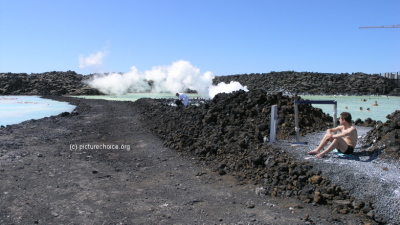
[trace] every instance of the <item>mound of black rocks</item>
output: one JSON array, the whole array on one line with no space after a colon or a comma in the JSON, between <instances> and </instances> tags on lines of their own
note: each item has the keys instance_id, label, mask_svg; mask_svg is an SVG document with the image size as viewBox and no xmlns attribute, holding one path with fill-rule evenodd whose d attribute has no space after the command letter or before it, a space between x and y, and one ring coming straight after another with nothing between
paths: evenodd
<instances>
[{"instance_id":1,"label":"mound of black rocks","mask_svg":"<svg viewBox=\"0 0 400 225\"><path fill-rule=\"evenodd\" d=\"M205 165L210 167L221 175L230 174L237 178L238 182L260 184L259 195L266 195L297 198L308 203L329 205L336 213L353 213L368 214L373 209L370 203L358 201L350 196L348 192L321 175L321 171L314 171L312 165L308 162L301 162L295 159L281 148L268 144L264 138L269 137L270 115L270 109L272 105L278 105L278 123L277 138L284 139L295 134L294 123L294 100L300 100L298 96L290 97L279 94L269 95L261 89L247 92L241 90L228 94L218 94L212 101L198 106L178 107L171 106L166 100L152 99L140 99L133 103L139 110L150 130L164 140L165 146L176 150L189 157L197 157ZM303 133L320 131L332 126L332 117L325 114L320 110L309 105L299 105L299 121Z\"/></svg>"},{"instance_id":2,"label":"mound of black rocks","mask_svg":"<svg viewBox=\"0 0 400 225\"><path fill-rule=\"evenodd\" d=\"M378 124L382 122L380 121L373 120L370 118L366 118L364 121L359 118L358 118L354 121L354 125L358 126L369 127L374 127Z\"/></svg>"},{"instance_id":3,"label":"mound of black rocks","mask_svg":"<svg viewBox=\"0 0 400 225\"><path fill-rule=\"evenodd\" d=\"M84 76L72 71L63 72L55 71L50 72L26 74L27 73L0 73L0 95L100 95L101 93L97 90L86 85L83 81L91 78L93 76Z\"/></svg>"},{"instance_id":4,"label":"mound of black rocks","mask_svg":"<svg viewBox=\"0 0 400 225\"><path fill-rule=\"evenodd\" d=\"M261 89L271 93L279 91L296 94L315 94L332 95L336 94L359 95L385 95L400 96L400 87L393 80L374 74L355 73L351 74L346 73L342 74L322 73L306 72L284 71L282 72L277 72L250 74L246 74L223 76L216 76L213 80L213 84L216 85L221 82L229 83L233 81L239 82L250 90ZM96 74L86 75L82 75L72 71L62 72L58 71L51 72L26 74L27 73L0 73L0 95L97 95L102 94L96 89L90 87L84 82L91 79ZM148 85L153 86L153 81L148 80ZM191 93L195 92L195 90L187 90L186 92Z\"/></svg>"},{"instance_id":5,"label":"mound of black rocks","mask_svg":"<svg viewBox=\"0 0 400 225\"><path fill-rule=\"evenodd\" d=\"M383 152L386 154L380 154L381 159L382 158L400 161L400 110L397 110L385 118L389 119L383 123L378 123L375 128L368 132L365 138L366 145L372 146L366 150L376 152Z\"/></svg>"},{"instance_id":6,"label":"mound of black rocks","mask_svg":"<svg viewBox=\"0 0 400 225\"><path fill-rule=\"evenodd\" d=\"M345 73L339 74L306 72L284 71L280 72L260 73L221 76L214 77L213 84L215 85L221 82L230 83L228 82L235 81L240 82L242 85L247 86L249 90L260 88L269 92L281 91L300 94L329 95L337 95L341 94L356 95L384 95L399 96L400 93L398 85L393 80L374 74L355 73L351 74Z\"/></svg>"}]
</instances>

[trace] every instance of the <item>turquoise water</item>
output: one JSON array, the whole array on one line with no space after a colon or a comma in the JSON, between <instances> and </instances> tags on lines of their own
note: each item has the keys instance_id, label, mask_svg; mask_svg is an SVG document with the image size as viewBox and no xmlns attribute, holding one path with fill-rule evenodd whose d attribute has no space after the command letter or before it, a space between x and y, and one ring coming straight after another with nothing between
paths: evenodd
<instances>
[{"instance_id":1,"label":"turquoise water","mask_svg":"<svg viewBox=\"0 0 400 225\"><path fill-rule=\"evenodd\" d=\"M32 119L38 119L54 115L57 115L62 112L70 112L76 107L64 102L59 102L34 96L0 96L0 126L15 124ZM364 120L368 118L385 122L387 115L392 113L396 110L400 110L400 97L372 96L300 96L304 99L315 100L337 100L337 109L338 115L344 111L350 112L354 120L358 118ZM135 101L141 98L171 98L176 99L176 95L169 93L133 93L121 96L76 96L76 97L92 99L102 99L118 101ZM333 105L319 105L315 104L314 107L320 108L326 113L333 115ZM188 94L189 98L194 98L199 97L199 95L193 94ZM378 106L372 106L375 101L377 100ZM366 99L366 101L361 101L361 99ZM360 107L362 107L363 111L360 111ZM369 112L366 108L370 108Z\"/></svg>"},{"instance_id":2,"label":"turquoise water","mask_svg":"<svg viewBox=\"0 0 400 225\"><path fill-rule=\"evenodd\" d=\"M400 110L400 97L372 96L310 96L300 96L304 99L309 100L333 100L337 101L337 113L338 117L341 112L348 112L352 114L353 120L359 118L364 121L366 118L370 118L374 120L379 120L383 122L387 120L386 116L392 113L397 110ZM326 113L332 116L333 114L333 105L329 105L313 104L314 107L320 108ZM376 100L379 106L373 106ZM362 110L359 108L362 107ZM367 110L369 107L369 111Z\"/></svg>"},{"instance_id":3,"label":"turquoise water","mask_svg":"<svg viewBox=\"0 0 400 225\"><path fill-rule=\"evenodd\" d=\"M4 126L9 125L20 123L27 120L34 119L38 119L50 116L57 115L63 112L72 112L75 106L69 104L65 102L60 102L41 98L37 96L0 96L0 126Z\"/></svg>"}]
</instances>

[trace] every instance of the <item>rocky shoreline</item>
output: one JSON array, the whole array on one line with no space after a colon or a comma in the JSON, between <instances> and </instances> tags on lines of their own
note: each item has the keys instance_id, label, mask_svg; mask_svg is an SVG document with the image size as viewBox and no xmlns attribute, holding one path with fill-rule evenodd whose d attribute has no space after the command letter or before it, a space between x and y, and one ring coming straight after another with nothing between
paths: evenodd
<instances>
[{"instance_id":1,"label":"rocky shoreline","mask_svg":"<svg viewBox=\"0 0 400 225\"><path fill-rule=\"evenodd\" d=\"M262 185L264 193L273 196L280 196L293 197L304 202L322 204L331 206L333 211L340 213L366 214L380 223L392 219L389 215L379 215L373 207L373 202L360 201L349 195L349 190L342 189L340 185L332 182L324 175L324 171L315 171L312 164L308 161L298 161L294 159L283 149L268 145L263 141L264 137L269 137L269 118L271 105L278 105L278 119L277 139L282 140L288 139L294 135L294 112L292 102L300 97L288 97L281 94L273 95L268 95L261 90L247 92L239 91L229 94L219 94L208 104L183 108L169 106L164 100L140 99L134 103L139 109L150 129L162 139L167 147L178 150L184 154L195 155L220 175L230 174L243 181ZM399 147L399 118L400 110L392 114L387 122L380 125L367 134L367 141L363 143L363 152L369 155L380 153L380 158L390 158L398 159ZM301 133L302 135L323 130L332 126L332 118L324 114L319 110L306 104L299 108ZM375 143L368 141L372 136L375 137ZM394 219L395 223L400 222ZM399 163L396 159L394 163Z\"/></svg>"},{"instance_id":2,"label":"rocky shoreline","mask_svg":"<svg viewBox=\"0 0 400 225\"><path fill-rule=\"evenodd\" d=\"M400 96L400 88L393 80L377 75L373 75L361 73L345 74L318 73L308 72L282 71L284 72L277 72L250 74L246 74L223 76L218 76L214 78L213 83L215 85L221 82L230 83L228 82L235 81L240 82L242 85L247 86L249 90L260 89L270 93L279 92L287 92L293 94L334 95L383 95Z\"/></svg>"},{"instance_id":3,"label":"rocky shoreline","mask_svg":"<svg viewBox=\"0 0 400 225\"><path fill-rule=\"evenodd\" d=\"M86 85L84 81L92 78L92 75L84 76L73 71L62 72L56 71L35 74L17 73L0 73L0 95L102 95L99 91Z\"/></svg>"},{"instance_id":4,"label":"rocky shoreline","mask_svg":"<svg viewBox=\"0 0 400 225\"><path fill-rule=\"evenodd\" d=\"M265 182L250 174L263 170L262 160L252 159L243 154L254 145L252 138L244 136L247 140L247 150L241 151L237 148L232 149L232 156L237 158L236 168L246 170L234 172L235 166L230 170L211 154L199 155L163 147L164 142L148 130L153 121L142 115L147 106L157 109L165 104L144 100L138 103L83 99L53 96L53 100L66 101L78 107L71 113L63 113L59 115L0 128L0 224L283 224L379 224L380 218L373 215L370 208L355 203L351 196L348 200L335 200L334 204L347 205L346 201L350 201L353 205L350 209L318 203L307 203L292 196L281 195L284 178L290 180L292 175L299 172L299 183L320 182L327 185L327 179L316 174L308 179L302 173L311 166L308 162L284 161L290 158L283 150L274 151L260 149L260 154L270 154L267 175L269 170L276 170L277 177L271 177L282 181L275 182L277 196L273 197L274 189L266 189ZM171 117L169 113L189 115L193 108L184 109L168 106L170 109L157 117ZM339 184L332 191L333 196L349 198ZM107 149L101 146L120 146L120 149ZM353 214L354 205L364 211ZM192 125L192 119L179 121ZM276 96L283 103L287 97ZM239 159L233 153L238 150L235 154L245 156ZM178 133L172 131L171 135L175 138ZM246 141L240 145L240 149L246 145ZM210 120L210 127L216 121ZM305 198L311 199L305 191ZM231 162L228 157L225 163ZM182 143L177 142L176 148ZM189 131L181 128L182 132Z\"/></svg>"},{"instance_id":5,"label":"rocky shoreline","mask_svg":"<svg viewBox=\"0 0 400 225\"><path fill-rule=\"evenodd\" d=\"M223 76L216 76L213 80L213 84L216 85L221 82L229 83L232 81L237 81L250 90L261 89L270 93L278 92L287 92L293 94L312 94L333 95L337 94L350 95L383 95L400 96L400 87L392 80L378 75L361 73L347 74L337 74L323 73L305 72L283 71L257 74L246 74ZM21 74L7 73L0 73L0 95L98 95L102 94L97 90L88 86L85 82L93 78L95 74L87 75L82 75L72 71L63 72L59 71L53 71L51 72L33 74L19 73ZM152 86L152 81L148 81L149 85ZM189 90L186 92L191 92L194 90Z\"/></svg>"},{"instance_id":6,"label":"rocky shoreline","mask_svg":"<svg viewBox=\"0 0 400 225\"><path fill-rule=\"evenodd\" d=\"M397 177L400 177L400 165L398 160L387 160L392 154L387 149L382 151L376 151L370 150L376 147L369 147L365 146L365 141L368 140L368 136L374 133L374 129L356 126L358 133L362 137L356 147L355 152L351 155L346 155L335 153L331 153L321 160L307 154L307 152L318 146L318 142L323 136L325 132L320 132L308 134L302 137L301 140L308 142L308 145L294 147L289 144L295 140L292 138L286 141L280 140L276 143L298 161L312 163L314 171L321 171L324 176L329 179L332 183L341 184L343 189L349 191L349 195L356 199L358 203L363 202L371 202L374 209L368 213L370 217L374 217L377 220L386 224L398 224L400 216L399 214L400 208L400 182ZM350 205L350 202L345 203Z\"/></svg>"},{"instance_id":7,"label":"rocky shoreline","mask_svg":"<svg viewBox=\"0 0 400 225\"><path fill-rule=\"evenodd\" d=\"M218 223L281 224L369 224L399 223L395 198L385 205L377 198L364 198L346 184L354 183L372 188L368 194L375 196L374 189L381 191L380 195L390 196L392 186L363 180L355 182L354 171L339 171L347 180L336 179L330 173L336 170L324 161L301 160L285 147L285 141L293 138L293 98L279 94L267 95L261 90L247 92L239 91L229 94L220 94L206 104L184 108L171 106L166 99L142 99L135 102L120 102L60 97L54 96L49 98L60 101L67 101L78 107L74 112L0 128L1 149L0 168L2 183L0 199L1 221L7 224L32 223L42 224L55 223L86 223L93 218L99 222L110 221L128 224L152 221L156 224L182 223L187 224L203 222ZM303 135L312 135L332 125L332 118L323 114L320 110L304 104L300 109L300 126L305 127ZM275 103L279 106L278 139L284 143L269 145L263 142L269 132L269 107ZM71 145L82 143L117 145L125 144L130 146L130 151L91 150L81 151L71 151ZM366 143L365 148L379 148L373 151L361 150L366 156L377 155L371 162L380 162L380 156L388 154L381 144L370 146ZM390 140L381 129L392 126L395 136L400 129L390 121L371 131L381 136L381 143ZM389 171L394 172L400 169L395 162L384 167ZM390 179L379 172L367 177ZM140 186L146 188L146 192L136 190ZM368 164L364 164L364 172L368 172ZM150 221L148 215L158 215ZM336 159L339 166L344 159ZM397 111L391 118L397 120ZM211 210L216 207L225 211ZM220 201L215 202L215 194ZM169 204L177 205L170 209ZM204 184L197 183L200 178ZM227 193L236 193L233 197ZM63 196L75 196L70 199ZM177 195L176 190L183 190Z\"/></svg>"},{"instance_id":8,"label":"rocky shoreline","mask_svg":"<svg viewBox=\"0 0 400 225\"><path fill-rule=\"evenodd\" d=\"M366 150L372 152L377 151L384 150L384 154L380 157L390 160L400 161L400 141L399 137L400 133L399 134L400 122L400 110L397 110L391 114L387 116L388 120L382 124L378 124L374 129L369 132L365 138L365 142L367 146L372 146Z\"/></svg>"}]
</instances>

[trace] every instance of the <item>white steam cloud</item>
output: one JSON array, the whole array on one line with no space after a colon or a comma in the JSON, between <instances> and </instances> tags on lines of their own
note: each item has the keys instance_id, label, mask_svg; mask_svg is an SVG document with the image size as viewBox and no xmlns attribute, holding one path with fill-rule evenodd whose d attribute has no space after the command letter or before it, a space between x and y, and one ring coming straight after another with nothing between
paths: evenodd
<instances>
[{"instance_id":1,"label":"white steam cloud","mask_svg":"<svg viewBox=\"0 0 400 225\"><path fill-rule=\"evenodd\" d=\"M215 77L212 72L201 73L199 68L195 67L188 61L181 60L175 62L168 66L157 66L148 71L140 72L136 67L132 67L131 71L122 74L118 73L113 73L105 75L97 75L91 80L87 82L88 85L106 94L117 95L122 95L128 93L134 93L151 92L156 93L167 92L172 93L183 92L187 89L196 90L198 94L205 98L212 98L217 94L222 92L229 93L241 89L248 91L246 87L244 87L237 82L232 82L229 84L221 83L216 86L212 86L212 81ZM151 81L151 85L149 85L149 81Z\"/></svg>"},{"instance_id":2,"label":"white steam cloud","mask_svg":"<svg viewBox=\"0 0 400 225\"><path fill-rule=\"evenodd\" d=\"M232 81L228 84L227 84L223 82L220 83L216 86L210 86L209 89L209 94L210 98L212 98L219 93L230 93L234 91L241 90L248 91L247 86L245 86L243 87L239 82L235 81Z\"/></svg>"},{"instance_id":3,"label":"white steam cloud","mask_svg":"<svg viewBox=\"0 0 400 225\"><path fill-rule=\"evenodd\" d=\"M86 57L85 57L82 55L79 56L79 67L81 68L92 67L96 67L94 68L100 67L103 63L103 59L106 55L106 53L102 51L100 51L98 52L90 55Z\"/></svg>"}]
</instances>

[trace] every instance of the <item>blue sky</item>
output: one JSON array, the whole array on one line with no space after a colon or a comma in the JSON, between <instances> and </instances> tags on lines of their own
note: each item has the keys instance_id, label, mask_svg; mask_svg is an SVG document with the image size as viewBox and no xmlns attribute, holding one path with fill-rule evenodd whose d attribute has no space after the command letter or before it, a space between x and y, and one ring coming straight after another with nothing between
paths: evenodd
<instances>
[{"instance_id":1,"label":"blue sky","mask_svg":"<svg viewBox=\"0 0 400 225\"><path fill-rule=\"evenodd\" d=\"M217 75L227 75L249 73L263 73L286 70L335 73L350 73L354 72L375 73L400 71L400 28L374 29L359 29L360 26L400 25L400 0L355 0L351 1L337 0L333 1L321 0L140 0L0 0L0 72L14 72L35 73L72 70L84 75L96 72L129 72L134 65L139 71L151 70L154 66L169 65L179 60L188 61L203 72L210 71Z\"/></svg>"}]
</instances>

